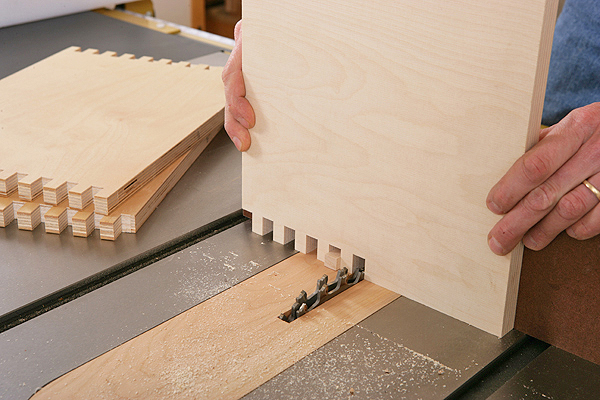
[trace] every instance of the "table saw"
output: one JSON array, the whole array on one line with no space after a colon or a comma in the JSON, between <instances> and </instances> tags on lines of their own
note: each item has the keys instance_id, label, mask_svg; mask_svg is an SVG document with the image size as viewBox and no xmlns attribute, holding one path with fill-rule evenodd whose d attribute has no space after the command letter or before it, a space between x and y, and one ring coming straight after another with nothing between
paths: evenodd
<instances>
[{"instance_id":1,"label":"table saw","mask_svg":"<svg viewBox=\"0 0 600 400\"><path fill-rule=\"evenodd\" d=\"M47 235L39 229L32 233L19 231L15 223L0 231L0 308L0 399L27 399L39 389L59 377L118 346L292 256L295 252L293 244L281 245L273 242L270 234L262 237L252 233L251 223L241 211L241 156L222 131L193 165L136 235L123 235L114 242L100 241L96 232L88 239L76 238L69 234ZM600 392L600 367L515 330L500 339L401 296L244 396L250 399L279 398L424 398L552 398L596 398ZM224 65L232 42L163 33L94 12L88 12L0 29L0 45L5 56L0 59L0 79L69 46L73 46L214 65Z\"/></svg>"}]
</instances>

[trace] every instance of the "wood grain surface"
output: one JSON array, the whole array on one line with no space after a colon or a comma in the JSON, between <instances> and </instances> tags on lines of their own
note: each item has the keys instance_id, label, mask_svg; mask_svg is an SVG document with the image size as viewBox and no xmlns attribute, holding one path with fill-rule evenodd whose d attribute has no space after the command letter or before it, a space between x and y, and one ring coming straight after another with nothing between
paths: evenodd
<instances>
[{"instance_id":1,"label":"wood grain surface","mask_svg":"<svg viewBox=\"0 0 600 400\"><path fill-rule=\"evenodd\" d=\"M249 101L257 113L251 148L243 157L243 208L253 214L253 227L260 235L273 228L293 230L301 252L316 239L319 259L326 255L330 245L341 250L341 257L346 266L365 260L367 279L497 336L512 329L522 250L521 246L507 257L496 257L487 247L487 233L499 218L487 210L485 200L489 189L527 148L537 141L557 2L538 0L481 1L459 0L453 2L396 0L369 2L354 0L308 1L274 0L244 0L243 63Z\"/></svg>"},{"instance_id":2,"label":"wood grain surface","mask_svg":"<svg viewBox=\"0 0 600 400\"><path fill-rule=\"evenodd\" d=\"M57 206L50 206L43 203L41 195L30 202L24 202L15 195L0 198L0 213L3 217L4 224L0 225L5 228L12 220L12 205L14 200L18 206L17 217L20 230L34 230L40 223L44 223L46 233L60 234L69 225L73 225L73 236L88 237L95 229L100 229L100 238L108 240L116 240L123 233L136 233L146 220L192 164L204 150L220 130L218 127L211 132L188 152L170 165L130 197L124 201L106 216L96 215L93 211L93 206L89 205L84 211L73 210L68 207L65 201Z\"/></svg>"},{"instance_id":3,"label":"wood grain surface","mask_svg":"<svg viewBox=\"0 0 600 400\"><path fill-rule=\"evenodd\" d=\"M0 147L0 187L6 195L14 189L15 175L19 177L18 188L21 199L31 201L44 189L45 202L59 204L68 193L70 208L81 209L94 199L96 212L104 215L146 183L222 123L224 100L220 69L161 60L155 61L148 57L137 59L128 54L118 56L113 52L99 53L91 48L82 52L72 46L0 81L0 126L6 146Z\"/></svg>"},{"instance_id":4,"label":"wood grain surface","mask_svg":"<svg viewBox=\"0 0 600 400\"><path fill-rule=\"evenodd\" d=\"M170 165L133 195L118 206L107 216L103 216L95 223L96 229L100 229L101 239L114 240L122 233L136 233L151 214L198 157L206 148L222 128L220 126L208 133L206 137L186 154Z\"/></svg>"},{"instance_id":5,"label":"wood grain surface","mask_svg":"<svg viewBox=\"0 0 600 400\"><path fill-rule=\"evenodd\" d=\"M33 399L79 399L84 398L131 399L233 399L241 397L398 297L398 295L364 280L291 324L278 319L278 315L289 308L301 289L311 290L323 273L332 272L312 255L297 254L212 298L72 371L45 386Z\"/></svg>"}]
</instances>

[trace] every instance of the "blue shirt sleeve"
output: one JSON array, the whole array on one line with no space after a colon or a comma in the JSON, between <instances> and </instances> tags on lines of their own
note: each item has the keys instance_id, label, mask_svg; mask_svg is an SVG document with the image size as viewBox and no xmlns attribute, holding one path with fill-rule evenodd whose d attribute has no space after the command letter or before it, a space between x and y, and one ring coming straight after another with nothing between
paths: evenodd
<instances>
[{"instance_id":1,"label":"blue shirt sleeve","mask_svg":"<svg viewBox=\"0 0 600 400\"><path fill-rule=\"evenodd\" d=\"M557 21L554 36L543 112L542 123L546 125L552 125L556 123L572 110L600 100L600 0L566 0L563 10Z\"/></svg>"}]
</instances>

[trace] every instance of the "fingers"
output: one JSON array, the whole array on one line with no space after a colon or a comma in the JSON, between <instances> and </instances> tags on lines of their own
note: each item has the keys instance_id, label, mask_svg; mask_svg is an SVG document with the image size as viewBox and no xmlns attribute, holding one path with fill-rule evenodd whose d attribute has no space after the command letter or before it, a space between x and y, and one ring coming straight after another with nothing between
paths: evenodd
<instances>
[{"instance_id":1,"label":"fingers","mask_svg":"<svg viewBox=\"0 0 600 400\"><path fill-rule=\"evenodd\" d=\"M576 223L572 226L567 229L566 233L573 238L579 240L584 240L589 239L599 234L600 234L600 206L597 206Z\"/></svg>"},{"instance_id":2,"label":"fingers","mask_svg":"<svg viewBox=\"0 0 600 400\"><path fill-rule=\"evenodd\" d=\"M523 242L525 246L533 250L539 250L547 246L559 233L575 224L585 216L591 210L598 204L598 200L594 194L586 187L582 183L570 192L561 198L554 209L541 221L525 234L523 238ZM594 178L590 178L589 181L600 185L600 175L595 175Z\"/></svg>"},{"instance_id":3,"label":"fingers","mask_svg":"<svg viewBox=\"0 0 600 400\"><path fill-rule=\"evenodd\" d=\"M556 125L552 125L554 126L547 127L541 130L540 129L539 138L540 141L546 137L552 131Z\"/></svg>"},{"instance_id":4,"label":"fingers","mask_svg":"<svg viewBox=\"0 0 600 400\"><path fill-rule=\"evenodd\" d=\"M225 129L233 142L240 151L246 151L250 146L251 140L249 131L255 124L255 115L252 107L245 97L246 91L242 70L242 39L241 30L242 24L240 20L236 25L235 32L235 46L223 71L222 77L224 84L226 102L225 109Z\"/></svg>"},{"instance_id":5,"label":"fingers","mask_svg":"<svg viewBox=\"0 0 600 400\"><path fill-rule=\"evenodd\" d=\"M568 161L555 173L545 181L524 196L522 200L493 227L488 236L488 241L491 249L497 254L504 255L511 251L522 238L526 247L536 250L543 248L563 230L578 220L594 206L596 198L581 182L587 177L595 174L600 171L600 166L590 161L590 153L600 152L600 147L595 144L596 140L590 140Z\"/></svg>"},{"instance_id":6,"label":"fingers","mask_svg":"<svg viewBox=\"0 0 600 400\"><path fill-rule=\"evenodd\" d=\"M496 224L488 234L488 245L493 252L499 255L504 255L509 253L521 240L527 231L552 209L553 205L553 196L541 188L536 188L513 209Z\"/></svg>"},{"instance_id":7,"label":"fingers","mask_svg":"<svg viewBox=\"0 0 600 400\"><path fill-rule=\"evenodd\" d=\"M239 121L234 118L232 114L226 112L225 115L224 127L229 136L236 147L240 151L246 151L250 147L251 141L250 134L247 126L242 125Z\"/></svg>"},{"instance_id":8,"label":"fingers","mask_svg":"<svg viewBox=\"0 0 600 400\"><path fill-rule=\"evenodd\" d=\"M491 190L488 195L486 202L489 210L497 214L504 214L511 210L526 195L545 181L575 154L586 138L580 133L572 133L569 124L560 124L541 132L543 138L539 143L517 160L509 170Z\"/></svg>"},{"instance_id":9,"label":"fingers","mask_svg":"<svg viewBox=\"0 0 600 400\"><path fill-rule=\"evenodd\" d=\"M597 204L593 209L566 230L567 234L575 239L582 240L588 239L600 234L600 204ZM596 188L600 185L600 179L596 178L595 181L591 178L587 180ZM591 194L592 190L586 188Z\"/></svg>"},{"instance_id":10,"label":"fingers","mask_svg":"<svg viewBox=\"0 0 600 400\"><path fill-rule=\"evenodd\" d=\"M600 103L575 110L558 124L541 132L542 141L517 161L492 190L488 196L488 208L497 213L506 215L493 227L488 236L489 247L497 254L507 254L522 240L527 247L538 250L544 247L565 228L572 226L572 234L576 235L591 232L592 220L585 216L599 200L580 182L600 171L600 132L597 127L600 122Z\"/></svg>"}]
</instances>

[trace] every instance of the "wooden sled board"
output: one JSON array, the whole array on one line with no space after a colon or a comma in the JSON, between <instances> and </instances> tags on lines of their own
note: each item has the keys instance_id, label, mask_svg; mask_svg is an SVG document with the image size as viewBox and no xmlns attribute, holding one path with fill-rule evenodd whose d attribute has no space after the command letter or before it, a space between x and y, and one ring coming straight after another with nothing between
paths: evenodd
<instances>
[{"instance_id":1,"label":"wooden sled board","mask_svg":"<svg viewBox=\"0 0 600 400\"><path fill-rule=\"evenodd\" d=\"M296 239L299 251L316 239L319 259L331 249L340 249L345 265L365 262L367 279L497 336L513 328L522 246L506 257L495 256L487 247L487 233L499 218L487 210L485 200L490 188L538 137L557 2L538 0L483 1L459 0L453 2L393 0L366 2L355 0L332 1L244 0L243 65L248 97L257 115L250 150L243 155L243 208L253 214L253 230L261 235L274 228L274 238Z\"/></svg>"},{"instance_id":2,"label":"wooden sled board","mask_svg":"<svg viewBox=\"0 0 600 400\"><path fill-rule=\"evenodd\" d=\"M45 202L58 205L68 192L70 208L83 209L94 197L95 211L104 215L206 136L213 129L223 123L224 96L220 68L192 66L188 63L173 63L169 60L154 61L146 56L136 60L132 55L125 54L117 57L113 51L100 54L92 48L82 52L72 46L0 81L0 126L4 145L0 150L0 189L5 193L13 191L17 176L19 196L25 200L32 200L43 188Z\"/></svg>"},{"instance_id":3,"label":"wooden sled board","mask_svg":"<svg viewBox=\"0 0 600 400\"><path fill-rule=\"evenodd\" d=\"M32 399L67 399L100 397L110 399L236 399L246 394L398 297L394 293L364 280L290 324L278 319L278 315L290 307L300 290L310 290L324 273L331 272L312 255L297 254L233 287L53 381L36 394Z\"/></svg>"}]
</instances>

